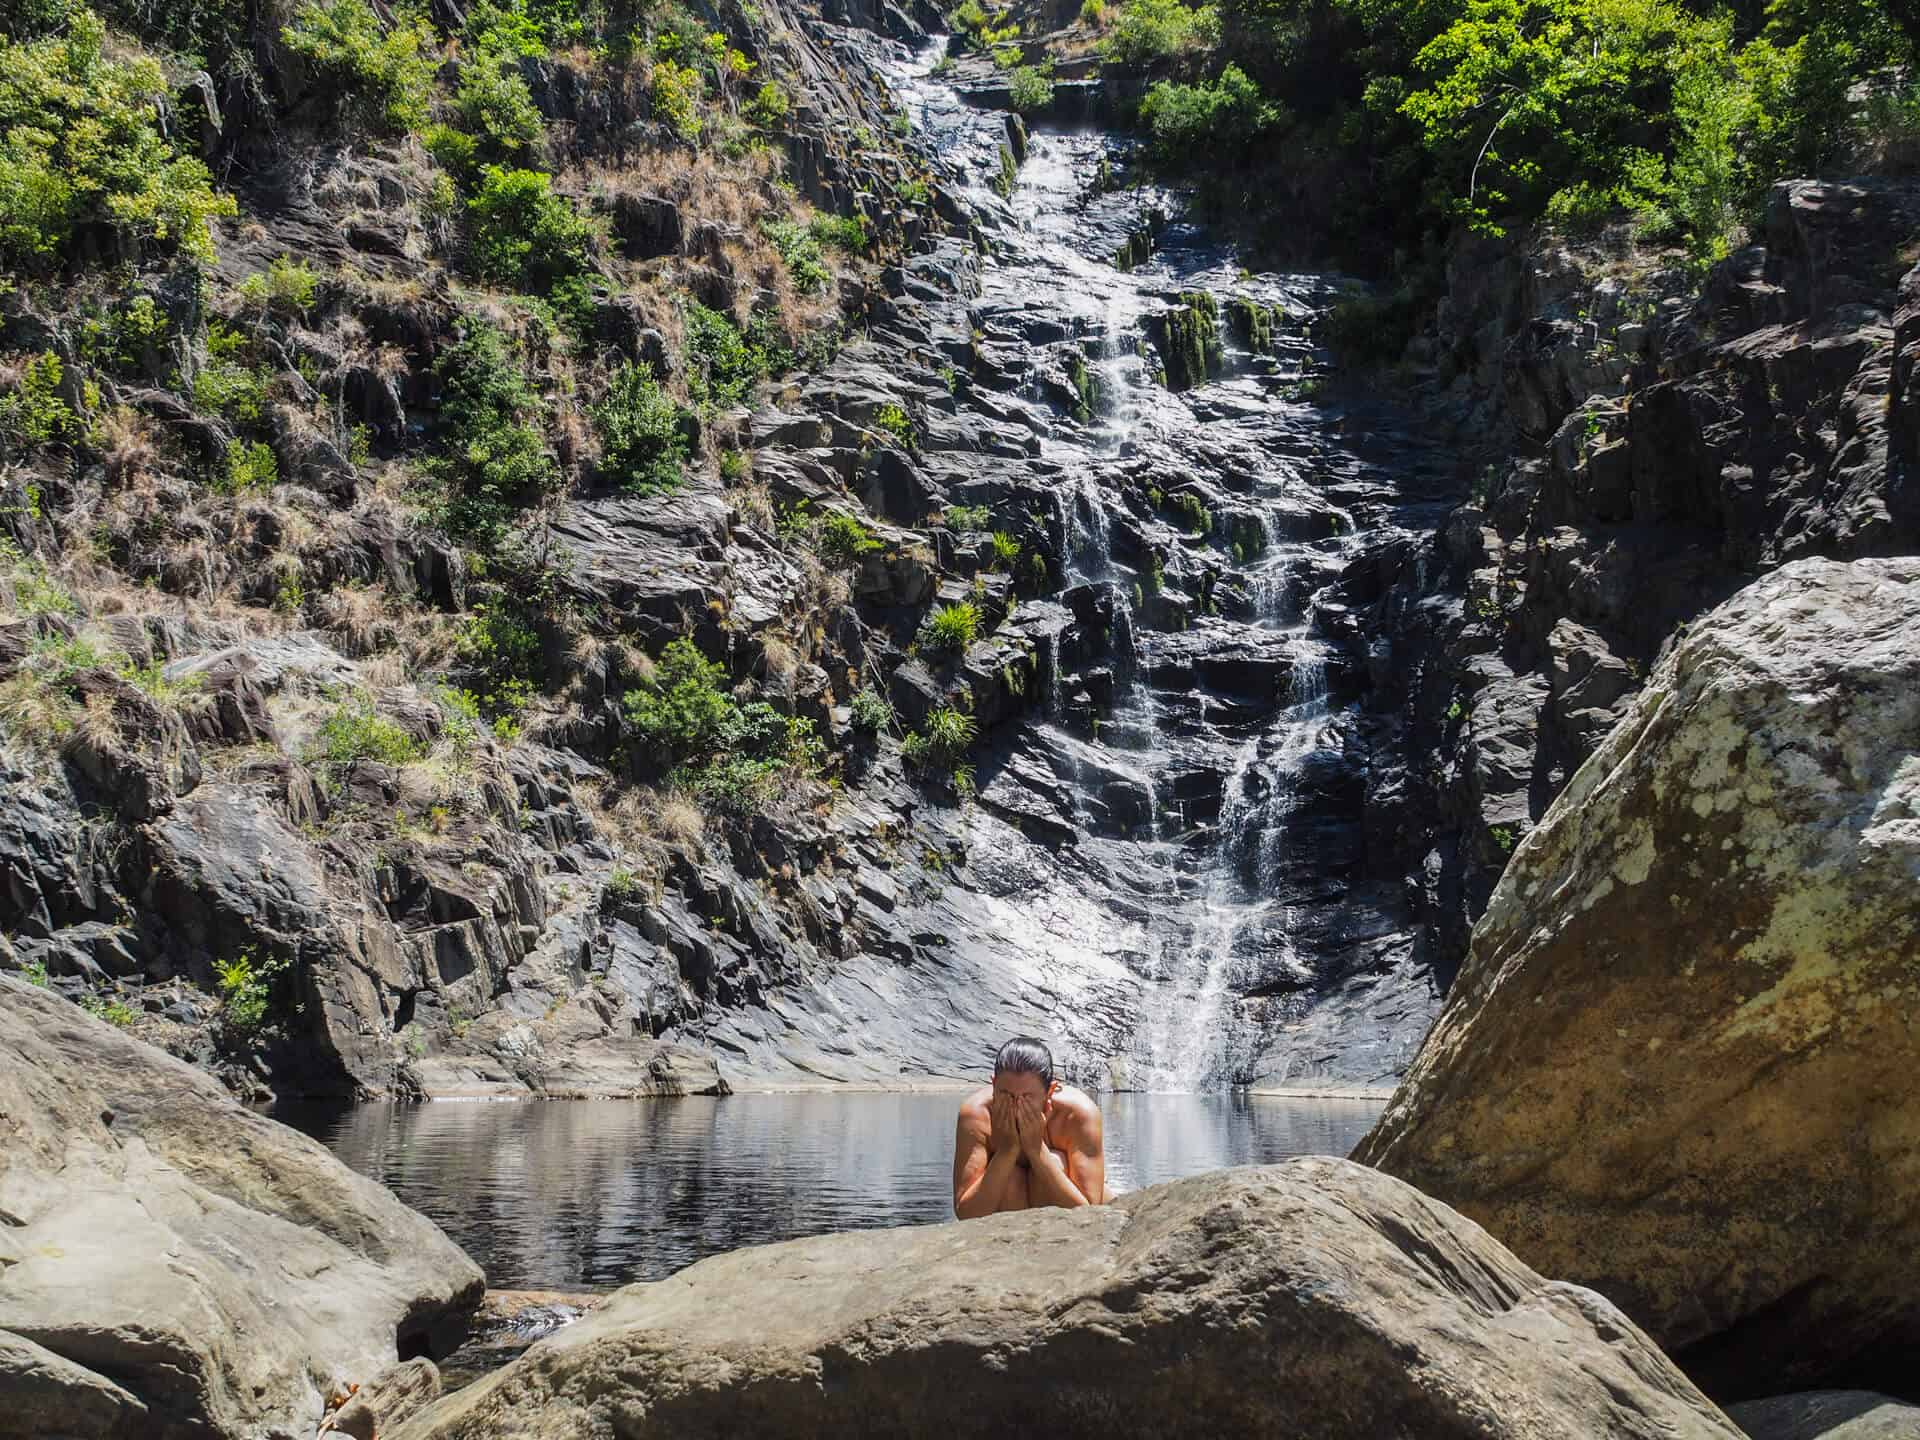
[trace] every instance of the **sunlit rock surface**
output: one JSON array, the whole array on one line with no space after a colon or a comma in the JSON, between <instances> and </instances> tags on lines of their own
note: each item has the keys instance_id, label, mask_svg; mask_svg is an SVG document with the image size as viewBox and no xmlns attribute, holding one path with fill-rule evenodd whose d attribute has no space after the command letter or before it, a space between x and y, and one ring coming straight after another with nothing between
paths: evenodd
<instances>
[{"instance_id":1,"label":"sunlit rock surface","mask_svg":"<svg viewBox=\"0 0 1920 1440\"><path fill-rule=\"evenodd\" d=\"M1613 1297L1712 1391L1739 1397L1828 1380L1911 1390L1920 1321L1920 1276L1914 1269L1920 1196L1920 908L1920 560L1798 561L1755 583L1687 629L1617 727L1518 851L1476 933L1471 957L1417 1063L1357 1155L1473 1215L1529 1262Z\"/></svg>"}]
</instances>

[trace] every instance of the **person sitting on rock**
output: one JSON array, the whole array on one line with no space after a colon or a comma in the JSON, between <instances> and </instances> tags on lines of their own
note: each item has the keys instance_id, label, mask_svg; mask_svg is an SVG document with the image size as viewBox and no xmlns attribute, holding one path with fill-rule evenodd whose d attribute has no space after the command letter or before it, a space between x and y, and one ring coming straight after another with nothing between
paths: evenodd
<instances>
[{"instance_id":1,"label":"person sitting on rock","mask_svg":"<svg viewBox=\"0 0 1920 1440\"><path fill-rule=\"evenodd\" d=\"M953 1172L954 1212L960 1220L1006 1211L1053 1206L1071 1208L1106 1202L1102 1123L1099 1107L1088 1094L1055 1081L1050 1050L1039 1039L1015 1036L997 1051L991 1084L967 1096L959 1111Z\"/></svg>"}]
</instances>

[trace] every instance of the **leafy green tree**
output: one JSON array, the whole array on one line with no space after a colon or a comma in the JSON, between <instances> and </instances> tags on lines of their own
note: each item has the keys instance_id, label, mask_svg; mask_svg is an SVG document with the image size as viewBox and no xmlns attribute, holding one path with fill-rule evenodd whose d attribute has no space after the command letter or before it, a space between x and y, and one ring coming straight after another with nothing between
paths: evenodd
<instances>
[{"instance_id":1,"label":"leafy green tree","mask_svg":"<svg viewBox=\"0 0 1920 1440\"><path fill-rule=\"evenodd\" d=\"M626 714L637 741L661 769L710 754L734 715L735 707L723 688L727 673L721 665L707 660L692 640L682 637L667 644L649 676L624 696Z\"/></svg>"},{"instance_id":2,"label":"leafy green tree","mask_svg":"<svg viewBox=\"0 0 1920 1440\"><path fill-rule=\"evenodd\" d=\"M467 202L475 266L482 278L536 292L549 291L556 283L578 276L590 268L594 230L566 198L551 193L549 176L543 172L486 166L478 189Z\"/></svg>"},{"instance_id":3,"label":"leafy green tree","mask_svg":"<svg viewBox=\"0 0 1920 1440\"><path fill-rule=\"evenodd\" d=\"M611 483L642 494L666 494L680 487L689 450L683 412L661 388L648 368L628 363L613 374L605 397L589 411L602 445L602 471Z\"/></svg>"},{"instance_id":4,"label":"leafy green tree","mask_svg":"<svg viewBox=\"0 0 1920 1440\"><path fill-rule=\"evenodd\" d=\"M282 42L353 99L345 108L357 112L363 120L399 134L424 125L437 62L435 37L423 16L404 16L388 28L363 0L327 0L303 5L281 33Z\"/></svg>"},{"instance_id":5,"label":"leafy green tree","mask_svg":"<svg viewBox=\"0 0 1920 1440\"><path fill-rule=\"evenodd\" d=\"M205 261L214 258L208 221L236 213L233 198L214 191L209 171L198 157L181 153L162 127L160 111L170 92L160 66L153 58L110 59L104 54L105 25L93 11L73 10L64 33L19 43L0 40L0 261L43 272L72 257L74 235L82 226L107 226L131 246L176 247Z\"/></svg>"}]
</instances>

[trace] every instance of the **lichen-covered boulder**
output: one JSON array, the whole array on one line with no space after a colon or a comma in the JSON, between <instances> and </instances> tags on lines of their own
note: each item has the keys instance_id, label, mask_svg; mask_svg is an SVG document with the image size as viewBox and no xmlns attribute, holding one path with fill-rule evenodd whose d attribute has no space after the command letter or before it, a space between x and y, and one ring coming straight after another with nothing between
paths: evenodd
<instances>
[{"instance_id":1,"label":"lichen-covered boulder","mask_svg":"<svg viewBox=\"0 0 1920 1440\"><path fill-rule=\"evenodd\" d=\"M0 1440L70 1436L99 1440L251 1440L314 1434L329 1394L386 1372L400 1356L448 1339L483 1293L482 1273L437 1226L335 1159L323 1146L236 1103L210 1078L44 990L0 974L0 1398Z\"/></svg>"},{"instance_id":2,"label":"lichen-covered boulder","mask_svg":"<svg viewBox=\"0 0 1920 1440\"><path fill-rule=\"evenodd\" d=\"M1136 1192L1111 1206L1014 1212L961 1223L824 1236L718 1255L661 1282L629 1286L504 1369L422 1411L385 1440L699 1440L722 1437L1044 1435L1069 1440L1283 1437L1287 1440L1630 1440L1737 1440L1738 1433L1615 1308L1590 1291L1540 1279L1473 1224L1393 1179L1341 1160L1306 1157L1275 1166L1225 1171Z\"/></svg>"},{"instance_id":3,"label":"lichen-covered boulder","mask_svg":"<svg viewBox=\"0 0 1920 1440\"><path fill-rule=\"evenodd\" d=\"M1536 1268L1600 1289L1649 1330L1712 1393L1743 1397L1836 1378L1909 1386L1920 1329L1920 871L1920 559L1796 562L1756 582L1695 623L1670 651L1626 716L1517 851L1492 900L1445 1010L1388 1109L1355 1154L1471 1214Z\"/></svg>"}]
</instances>

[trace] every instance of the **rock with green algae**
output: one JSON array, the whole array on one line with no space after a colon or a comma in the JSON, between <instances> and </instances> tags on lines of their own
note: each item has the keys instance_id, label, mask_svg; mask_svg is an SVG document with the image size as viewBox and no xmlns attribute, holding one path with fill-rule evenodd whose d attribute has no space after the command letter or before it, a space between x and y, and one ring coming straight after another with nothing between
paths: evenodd
<instances>
[{"instance_id":1,"label":"rock with green algae","mask_svg":"<svg viewBox=\"0 0 1920 1440\"><path fill-rule=\"evenodd\" d=\"M1111 1206L1015 1212L962 1223L829 1235L716 1255L660 1282L629 1286L501 1371L436 1403L383 1440L717 1440L722 1437L1045 1435L1074 1440L1276 1437L1304 1440L1738 1440L1739 1433L1616 1309L1590 1291L1541 1279L1470 1222L1387 1176L1328 1157L1209 1174L1133 1193Z\"/></svg>"},{"instance_id":2,"label":"rock with green algae","mask_svg":"<svg viewBox=\"0 0 1920 1440\"><path fill-rule=\"evenodd\" d=\"M1920 559L1797 562L1760 579L1694 623L1671 648L1630 710L1522 844L1498 885L1446 1007L1391 1104L1355 1154L1469 1213L1534 1266L1605 1292L1654 1335L1712 1394L1736 1398L1836 1380L1909 1387L1920 1330L1920 800Z\"/></svg>"}]
</instances>

